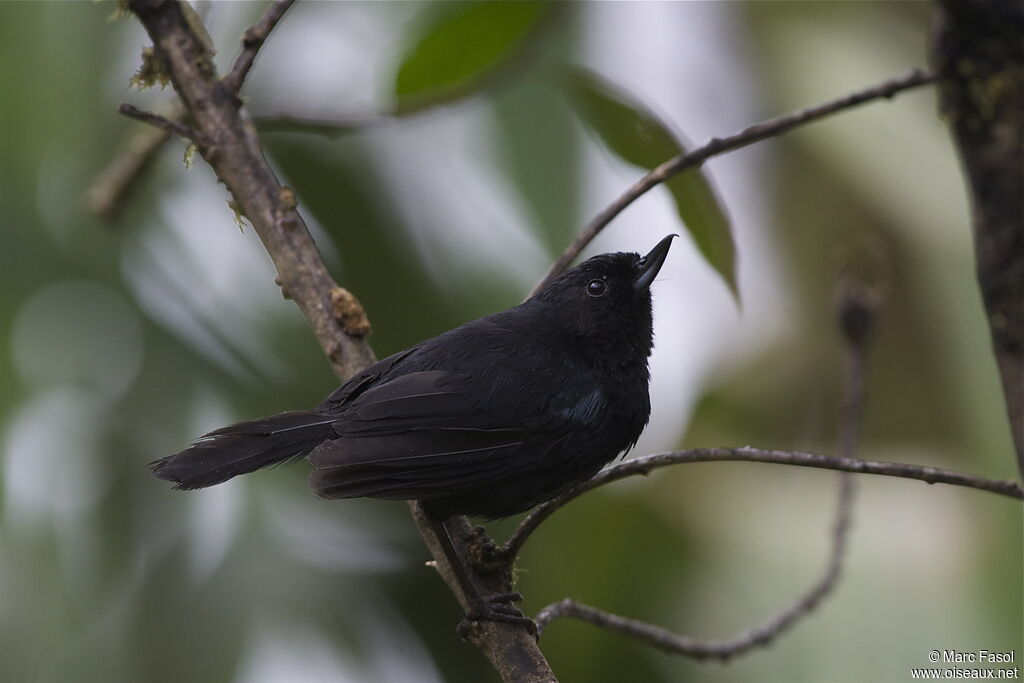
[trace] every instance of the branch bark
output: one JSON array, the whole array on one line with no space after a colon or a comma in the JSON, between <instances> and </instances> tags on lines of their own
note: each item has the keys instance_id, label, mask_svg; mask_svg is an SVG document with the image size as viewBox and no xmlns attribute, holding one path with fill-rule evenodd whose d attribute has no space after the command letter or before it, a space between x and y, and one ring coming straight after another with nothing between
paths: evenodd
<instances>
[{"instance_id":1,"label":"branch bark","mask_svg":"<svg viewBox=\"0 0 1024 683\"><path fill-rule=\"evenodd\" d=\"M1024 5L1018 2L944 0L940 2L931 56L943 78L940 89L940 106L950 128L965 171L972 208L978 282L986 309L995 356L1001 377L1020 473L1024 476L1024 40Z\"/></svg>"},{"instance_id":2,"label":"branch bark","mask_svg":"<svg viewBox=\"0 0 1024 683\"><path fill-rule=\"evenodd\" d=\"M223 82L230 91L236 94L240 91L246 77L253 64L257 54L269 35L292 5L295 0L275 0L257 23L245 31L242 41L243 48L229 73L224 77Z\"/></svg>"},{"instance_id":3,"label":"branch bark","mask_svg":"<svg viewBox=\"0 0 1024 683\"><path fill-rule=\"evenodd\" d=\"M157 153L170 138L172 133L164 128L143 125L138 132L133 132L124 151L112 160L106 168L96 177L85 194L85 203L87 209L101 218L108 220L115 218L126 197L139 182L152 162ZM179 122L184 114L179 103L175 103L165 118Z\"/></svg>"},{"instance_id":4,"label":"branch bark","mask_svg":"<svg viewBox=\"0 0 1024 683\"><path fill-rule=\"evenodd\" d=\"M166 0L135 0L129 5L143 24L167 67L173 85L199 134L197 149L231 193L238 210L248 219L270 255L277 270L277 280L285 296L294 300L309 322L339 377L347 378L376 359L366 339L368 328L365 315L355 298L336 284L330 276L296 207L295 194L280 184L264 157L252 123L236 96L216 75L210 54L187 20L178 3Z\"/></svg>"},{"instance_id":5,"label":"branch bark","mask_svg":"<svg viewBox=\"0 0 1024 683\"><path fill-rule=\"evenodd\" d=\"M555 675L538 647L536 638L524 627L496 621L472 622L469 629L463 635L483 652L505 682L512 683L558 683ZM467 558L466 567L482 595L512 593L512 579L511 564L503 562L493 542L481 527L472 527L464 516L448 521L453 543L462 558ZM409 503L415 520L434 559L432 563L452 590L464 610L468 608L468 603L450 566L421 509L414 503Z\"/></svg>"},{"instance_id":6,"label":"branch bark","mask_svg":"<svg viewBox=\"0 0 1024 683\"><path fill-rule=\"evenodd\" d=\"M173 133L193 142L209 144L202 134L180 121L173 118L169 118L155 113L139 109L128 103L121 103L118 107L118 112L123 115L151 125L163 130L168 134Z\"/></svg>"}]
</instances>

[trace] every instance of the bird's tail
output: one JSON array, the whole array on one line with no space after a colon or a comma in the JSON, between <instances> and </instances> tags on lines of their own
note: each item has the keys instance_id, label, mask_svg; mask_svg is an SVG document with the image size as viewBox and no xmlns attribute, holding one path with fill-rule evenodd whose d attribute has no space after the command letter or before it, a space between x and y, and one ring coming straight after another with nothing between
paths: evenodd
<instances>
[{"instance_id":1,"label":"bird's tail","mask_svg":"<svg viewBox=\"0 0 1024 683\"><path fill-rule=\"evenodd\" d=\"M150 463L151 470L158 478L173 482L176 489L198 489L221 483L237 475L249 473L264 467L282 463L302 457L322 442L336 435L332 427L337 418L309 411L291 411L251 421L231 425L211 432L199 438L187 449Z\"/></svg>"}]
</instances>

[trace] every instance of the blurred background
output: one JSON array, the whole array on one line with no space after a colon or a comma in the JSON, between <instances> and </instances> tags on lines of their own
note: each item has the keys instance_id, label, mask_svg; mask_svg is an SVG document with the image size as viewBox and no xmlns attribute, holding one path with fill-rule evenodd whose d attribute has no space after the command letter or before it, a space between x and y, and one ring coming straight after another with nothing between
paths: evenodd
<instances>
[{"instance_id":1,"label":"blurred background","mask_svg":"<svg viewBox=\"0 0 1024 683\"><path fill-rule=\"evenodd\" d=\"M138 23L105 3L0 3L0 640L0 681L497 681L483 657L453 633L461 611L432 570L404 505L375 501L321 502L308 492L301 464L184 495L152 477L145 464L226 423L316 404L337 383L297 308L280 297L271 264L251 228L236 222L225 191L198 157L190 167L182 140L167 143L111 219L87 211L86 190L146 129L114 113L119 100L160 110L174 93L128 87L148 40ZM591 136L566 99L558 77L566 64L584 65L655 114L682 140L696 145L779 113L830 99L925 65L929 3L579 3L542 7L495 77L399 117L403 66L456 5L413 3L299 3L285 17L257 61L244 93L253 115L348 121L330 137L276 124L262 135L268 157L297 200L335 277L361 299L375 328L371 341L379 358L480 315L517 304L582 225L642 174ZM684 447L745 445L835 453L842 356L832 308L839 271L851 261L870 271L887 295L873 351L861 457L951 468L997 478L1016 478L1012 446L976 283L964 183L930 88L921 88L711 161L704 170L732 224L740 305L687 237L677 242L656 285L651 425L631 456ZM848 562L836 594L772 646L723 665L671 656L575 621L554 622L540 644L564 681L901 681L935 649L1019 651L1023 640L1021 505L979 491L861 476ZM766 465L719 463L681 466L592 492L559 512L531 539L519 563L526 613L567 596L696 637L727 638L788 606L823 571L836 496L836 473ZM645 251L668 232L684 232L669 194L660 188L629 207L586 252ZM224 71L265 3L198 3ZM487 526L501 540L513 528L513 520Z\"/></svg>"}]
</instances>

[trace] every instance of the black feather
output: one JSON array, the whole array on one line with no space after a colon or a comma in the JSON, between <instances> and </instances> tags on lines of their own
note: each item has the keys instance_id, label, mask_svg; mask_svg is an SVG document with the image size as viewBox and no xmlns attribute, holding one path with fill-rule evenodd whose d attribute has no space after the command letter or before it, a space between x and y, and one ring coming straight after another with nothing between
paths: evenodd
<instances>
[{"instance_id":1,"label":"black feather","mask_svg":"<svg viewBox=\"0 0 1024 683\"><path fill-rule=\"evenodd\" d=\"M239 423L215 430L199 438L187 449L149 464L156 477L174 482L176 489L198 489L221 483L235 476L302 457L333 433L331 425L337 418L308 411L291 411L249 422Z\"/></svg>"}]
</instances>

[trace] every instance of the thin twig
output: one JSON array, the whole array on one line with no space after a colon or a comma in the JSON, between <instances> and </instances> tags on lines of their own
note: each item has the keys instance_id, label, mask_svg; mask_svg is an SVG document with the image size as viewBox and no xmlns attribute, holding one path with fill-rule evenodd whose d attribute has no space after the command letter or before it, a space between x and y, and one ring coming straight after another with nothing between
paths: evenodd
<instances>
[{"instance_id":1,"label":"thin twig","mask_svg":"<svg viewBox=\"0 0 1024 683\"><path fill-rule=\"evenodd\" d=\"M909 464L855 459L811 453L757 448L744 446L693 449L649 455L627 461L601 471L593 478L562 495L534 509L522 522L502 548L502 553L513 558L520 550L527 538L542 522L559 508L586 492L603 485L635 475L647 475L655 468L697 462L753 462L788 465L912 479L932 484L939 483L975 489L1024 500L1024 489L1018 481L994 480L944 469Z\"/></svg>"},{"instance_id":2,"label":"thin twig","mask_svg":"<svg viewBox=\"0 0 1024 683\"><path fill-rule=\"evenodd\" d=\"M723 661L768 643L809 613L835 588L841 573L842 563L848 543L854 489L852 476L844 471L840 476L836 517L832 533L832 545L824 574L812 587L789 606L762 624L747 630L732 638L719 640L702 640L679 635L659 626L621 616L569 599L546 606L534 618L540 634L555 618L572 617L624 634L673 653L691 656L698 659L719 659Z\"/></svg>"},{"instance_id":3,"label":"thin twig","mask_svg":"<svg viewBox=\"0 0 1024 683\"><path fill-rule=\"evenodd\" d=\"M662 631L648 641L649 630L644 632L641 621L620 622L621 618L606 612L600 617L602 624L616 624L615 628L659 647L698 658L716 658L725 660L769 643L810 613L834 590L838 583L847 549L856 489L851 472L840 472L837 505L831 536L830 550L823 575L809 589L795 599L791 604L763 623L730 639L707 641L693 639ZM842 457L855 459L864 411L868 348L879 299L873 291L850 282L842 282L838 307L839 326L847 345L842 402L839 417L839 450ZM587 608L585 620L589 620L598 610ZM586 606L574 604L574 609ZM545 618L549 621L555 616L550 615Z\"/></svg>"},{"instance_id":4,"label":"thin twig","mask_svg":"<svg viewBox=\"0 0 1024 683\"><path fill-rule=\"evenodd\" d=\"M135 133L131 136L126 148L119 156L115 157L91 183L84 196L85 205L88 210L102 219L111 220L115 218L126 199L144 176L157 154L170 139L170 131L160 128L149 127ZM165 106L169 110L163 115L170 120L183 121L187 113L179 99L175 98ZM204 22L209 10L209 3L204 3L195 9L199 22Z\"/></svg>"},{"instance_id":5,"label":"thin twig","mask_svg":"<svg viewBox=\"0 0 1024 683\"><path fill-rule=\"evenodd\" d=\"M120 114L138 120L197 143L206 144L206 139L201 133L180 121L168 118L152 112L141 110L130 104L121 102L117 109Z\"/></svg>"},{"instance_id":6,"label":"thin twig","mask_svg":"<svg viewBox=\"0 0 1024 683\"><path fill-rule=\"evenodd\" d=\"M282 186L268 163L246 112L218 79L209 48L185 15L185 4L155 0L130 0L129 6L142 22L154 43L154 49L165 64L173 86L196 129L217 145L198 144L198 151L230 192L239 212L249 220L277 268L277 279L283 291L291 296L312 326L336 373L344 379L376 360L363 329L349 330L344 323L358 310L358 303L338 286L328 272L297 208L294 192ZM349 302L343 309L335 304L341 301Z\"/></svg>"},{"instance_id":7,"label":"thin twig","mask_svg":"<svg viewBox=\"0 0 1024 683\"><path fill-rule=\"evenodd\" d=\"M823 104L789 113L749 127L725 138L714 138L701 147L668 160L644 176L595 217L591 221L566 249L531 293L532 297L567 268L586 246L620 213L634 201L659 184L687 169L700 166L709 158L744 147L767 138L777 136L791 129L878 98L890 98L899 92L933 82L937 79L935 75L916 69L907 74Z\"/></svg>"},{"instance_id":8,"label":"thin twig","mask_svg":"<svg viewBox=\"0 0 1024 683\"><path fill-rule=\"evenodd\" d=\"M382 126L393 122L397 119L391 114L382 114L331 119L298 116L287 114L261 114L254 116L254 121L261 132L266 133L274 133L289 132L321 135L331 139L357 131Z\"/></svg>"},{"instance_id":9,"label":"thin twig","mask_svg":"<svg viewBox=\"0 0 1024 683\"><path fill-rule=\"evenodd\" d=\"M114 218L124 199L138 182L158 151L171 138L171 133L165 129L153 127L144 127L132 136L123 152L110 161L106 168L96 177L87 190L84 197L86 208L92 213L104 219Z\"/></svg>"},{"instance_id":10,"label":"thin twig","mask_svg":"<svg viewBox=\"0 0 1024 683\"><path fill-rule=\"evenodd\" d=\"M225 86L233 93L237 94L240 90L257 54L271 32L295 0L275 0L256 24L245 31L242 40L243 49L234 63L231 70L222 80Z\"/></svg>"}]
</instances>

